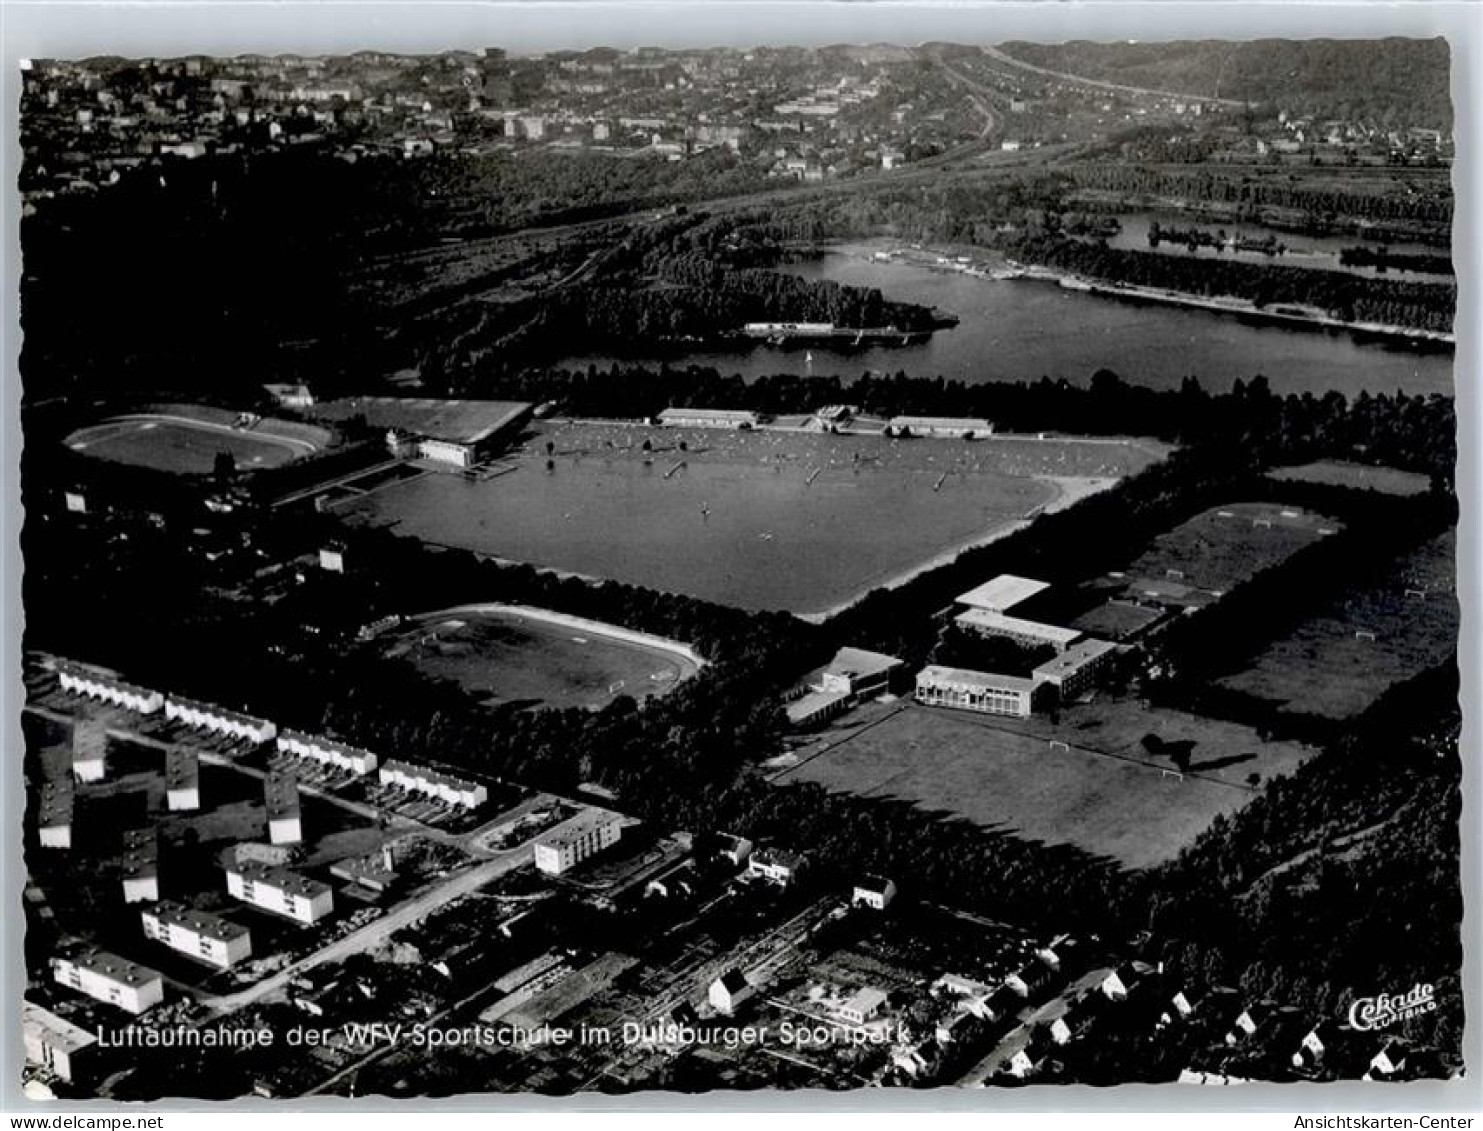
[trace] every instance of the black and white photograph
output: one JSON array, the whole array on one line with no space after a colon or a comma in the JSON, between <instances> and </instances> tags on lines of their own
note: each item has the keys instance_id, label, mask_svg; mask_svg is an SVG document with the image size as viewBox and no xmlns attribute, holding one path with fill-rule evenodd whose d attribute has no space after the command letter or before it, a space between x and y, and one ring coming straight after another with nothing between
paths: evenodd
<instances>
[{"instance_id":1,"label":"black and white photograph","mask_svg":"<svg viewBox=\"0 0 1483 1131\"><path fill-rule=\"evenodd\" d=\"M1010 35L986 11L931 39L906 10L889 41L840 18L808 32L762 18L691 31L643 8L622 36L552 24L542 40L483 29L399 42L376 24L238 51L144 45L12 59L17 145L6 183L19 250L13 477L17 485L13 859L15 1091L29 1101L396 1100L946 1090L981 1098L1060 1085L1166 1085L1188 1101L1246 1084L1359 1085L1383 1105L1421 1084L1465 1086L1463 764L1460 626L1479 611L1459 579L1460 443L1459 283L1472 261L1455 249L1458 47L1441 34L1173 37Z\"/></svg>"}]
</instances>

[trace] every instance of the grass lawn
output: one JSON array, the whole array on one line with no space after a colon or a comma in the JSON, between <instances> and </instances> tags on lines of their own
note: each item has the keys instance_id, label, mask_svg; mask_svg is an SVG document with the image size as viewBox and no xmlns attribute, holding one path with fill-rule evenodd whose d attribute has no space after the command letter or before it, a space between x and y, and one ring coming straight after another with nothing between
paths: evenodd
<instances>
[{"instance_id":1,"label":"grass lawn","mask_svg":"<svg viewBox=\"0 0 1483 1131\"><path fill-rule=\"evenodd\" d=\"M411 626L383 639L385 655L410 660L427 675L452 680L490 705L525 702L556 707L602 706L621 693L640 700L669 691L681 680L695 673L696 666L678 653L510 612L457 609L418 618Z\"/></svg>"},{"instance_id":2,"label":"grass lawn","mask_svg":"<svg viewBox=\"0 0 1483 1131\"><path fill-rule=\"evenodd\" d=\"M1294 768L1310 751L1292 743L1262 743L1251 730L1237 725L1169 711L1149 712L1134 700L1065 708L1056 724L1044 717L1021 720L903 705L866 707L798 752L798 764L775 775L774 782L816 781L833 790L900 799L1044 843L1069 843L1136 868L1169 860L1218 814L1235 811L1255 795L1245 781L1253 771L1265 777ZM1181 780L1164 772L1172 763L1145 750L1142 739L1151 732L1167 743L1190 743L1190 769ZM1068 744L1069 749L1051 748L1051 739Z\"/></svg>"},{"instance_id":3,"label":"grass lawn","mask_svg":"<svg viewBox=\"0 0 1483 1131\"><path fill-rule=\"evenodd\" d=\"M1220 680L1221 686L1281 705L1281 709L1343 720L1361 712L1389 687L1439 663L1456 651L1459 629L1459 609L1455 594L1455 532L1450 532L1397 561L1393 573L1380 584L1351 589L1262 652L1248 668ZM1355 633L1373 633L1373 639Z\"/></svg>"},{"instance_id":4,"label":"grass lawn","mask_svg":"<svg viewBox=\"0 0 1483 1131\"><path fill-rule=\"evenodd\" d=\"M1280 481L1293 481L1372 490L1399 496L1411 496L1425 493L1429 488L1428 476L1383 466L1374 466L1334 460L1326 460L1303 465L1273 469L1268 477Z\"/></svg>"},{"instance_id":5,"label":"grass lawn","mask_svg":"<svg viewBox=\"0 0 1483 1131\"><path fill-rule=\"evenodd\" d=\"M180 474L203 475L212 473L218 452L231 453L240 472L279 466L315 450L313 445L299 438L244 431L210 421L161 416L134 416L119 418L76 431L66 441L70 448L103 459Z\"/></svg>"},{"instance_id":6,"label":"grass lawn","mask_svg":"<svg viewBox=\"0 0 1483 1131\"><path fill-rule=\"evenodd\" d=\"M1162 589L1187 590L1189 604L1207 604L1242 582L1280 563L1298 550L1337 530L1342 525L1336 520L1299 509L1272 504L1234 503L1206 511L1158 537L1123 573L1129 580L1129 589L1137 592L1141 583L1153 583Z\"/></svg>"},{"instance_id":7,"label":"grass lawn","mask_svg":"<svg viewBox=\"0 0 1483 1131\"><path fill-rule=\"evenodd\" d=\"M1147 466L1163 454L1155 445L1058 439L960 441L597 425L559 425L539 434L512 458L512 471L478 483L447 475L429 475L341 503L338 512L355 521L387 522L420 539L595 577L606 577L744 607L809 613L826 610L970 544L988 539L1046 508Z\"/></svg>"}]
</instances>

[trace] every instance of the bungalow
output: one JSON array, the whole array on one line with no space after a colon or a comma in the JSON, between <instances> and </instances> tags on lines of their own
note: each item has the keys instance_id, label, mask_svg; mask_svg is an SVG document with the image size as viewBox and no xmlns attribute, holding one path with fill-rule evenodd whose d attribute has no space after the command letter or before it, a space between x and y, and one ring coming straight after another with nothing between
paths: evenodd
<instances>
[{"instance_id":1,"label":"bungalow","mask_svg":"<svg viewBox=\"0 0 1483 1131\"><path fill-rule=\"evenodd\" d=\"M1398 1075L1406 1066L1408 1055L1408 1048L1397 1040L1392 1039L1385 1044L1370 1061L1369 1068L1362 1078L1367 1081L1388 1080Z\"/></svg>"},{"instance_id":2,"label":"bungalow","mask_svg":"<svg viewBox=\"0 0 1483 1131\"><path fill-rule=\"evenodd\" d=\"M1224 1037L1225 1045L1232 1046L1238 1044L1255 1034L1273 1013L1272 1002L1258 1002L1243 1008L1233 1021L1231 1028Z\"/></svg>"},{"instance_id":3,"label":"bungalow","mask_svg":"<svg viewBox=\"0 0 1483 1131\"><path fill-rule=\"evenodd\" d=\"M861 1025L875 1018L888 1001L888 996L885 992L873 987L864 987L837 1008L836 1012L841 1019L850 1024Z\"/></svg>"},{"instance_id":4,"label":"bungalow","mask_svg":"<svg viewBox=\"0 0 1483 1131\"><path fill-rule=\"evenodd\" d=\"M1137 986L1140 980L1139 973L1131 963L1124 963L1108 973L1099 984L1098 988L1103 995L1111 1001L1120 1002L1125 1001Z\"/></svg>"},{"instance_id":5,"label":"bungalow","mask_svg":"<svg viewBox=\"0 0 1483 1131\"><path fill-rule=\"evenodd\" d=\"M801 855L782 849L764 848L752 853L747 864L749 876L762 877L774 883L784 886L791 884L806 861Z\"/></svg>"},{"instance_id":6,"label":"bungalow","mask_svg":"<svg viewBox=\"0 0 1483 1131\"><path fill-rule=\"evenodd\" d=\"M713 981L708 990L708 1001L720 1013L731 1015L740 1006L755 995L756 991L741 971L732 968Z\"/></svg>"},{"instance_id":7,"label":"bungalow","mask_svg":"<svg viewBox=\"0 0 1483 1131\"><path fill-rule=\"evenodd\" d=\"M893 881L887 878L870 875L863 878L854 885L851 901L852 906L864 905L878 911L884 910L897 896L897 888Z\"/></svg>"},{"instance_id":8,"label":"bungalow","mask_svg":"<svg viewBox=\"0 0 1483 1131\"><path fill-rule=\"evenodd\" d=\"M753 851L754 846L752 841L742 837L730 834L720 834L721 846L716 854L736 867L740 867L746 864Z\"/></svg>"},{"instance_id":9,"label":"bungalow","mask_svg":"<svg viewBox=\"0 0 1483 1131\"><path fill-rule=\"evenodd\" d=\"M1005 979L1004 986L1022 998L1027 998L1038 993L1049 985L1053 973L1042 964L1032 963L1025 966Z\"/></svg>"}]
</instances>

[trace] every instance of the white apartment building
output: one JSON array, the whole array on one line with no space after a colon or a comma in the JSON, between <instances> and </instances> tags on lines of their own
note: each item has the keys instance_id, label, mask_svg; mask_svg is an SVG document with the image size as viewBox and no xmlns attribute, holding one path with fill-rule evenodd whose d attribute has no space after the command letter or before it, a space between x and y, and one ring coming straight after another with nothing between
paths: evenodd
<instances>
[{"instance_id":1,"label":"white apartment building","mask_svg":"<svg viewBox=\"0 0 1483 1131\"><path fill-rule=\"evenodd\" d=\"M234 897L242 901L287 917L304 924L313 924L333 912L333 891L329 886L283 868L247 861L234 864L226 870L227 891Z\"/></svg>"},{"instance_id":2,"label":"white apartment building","mask_svg":"<svg viewBox=\"0 0 1483 1131\"><path fill-rule=\"evenodd\" d=\"M142 714L151 714L160 710L165 702L161 693L136 686L67 660L59 660L55 666L62 689L67 692L117 706Z\"/></svg>"},{"instance_id":3,"label":"white apartment building","mask_svg":"<svg viewBox=\"0 0 1483 1131\"><path fill-rule=\"evenodd\" d=\"M25 1057L28 1062L49 1071L59 1079L70 1082L86 1074L90 1055L86 1050L96 1044L96 1037L85 1029L31 1002L22 1002L22 1026Z\"/></svg>"},{"instance_id":4,"label":"white apartment building","mask_svg":"<svg viewBox=\"0 0 1483 1131\"><path fill-rule=\"evenodd\" d=\"M276 742L277 748L283 754L306 759L359 776L369 774L377 769L379 762L377 755L368 751L324 738L289 729L279 732Z\"/></svg>"},{"instance_id":5,"label":"white apartment building","mask_svg":"<svg viewBox=\"0 0 1483 1131\"><path fill-rule=\"evenodd\" d=\"M233 738L260 743L271 740L277 733L277 726L269 721L210 704L172 696L164 700L164 713L166 718L196 729L202 729Z\"/></svg>"},{"instance_id":6,"label":"white apartment building","mask_svg":"<svg viewBox=\"0 0 1483 1131\"><path fill-rule=\"evenodd\" d=\"M248 928L205 912L198 911L172 901L164 901L142 909L141 916L145 936L202 962L225 969L251 956L251 936Z\"/></svg>"},{"instance_id":7,"label":"white apartment building","mask_svg":"<svg viewBox=\"0 0 1483 1131\"><path fill-rule=\"evenodd\" d=\"M159 973L104 951L91 949L52 958L55 981L101 1001L112 1004L130 1013L141 1014L163 999L163 982Z\"/></svg>"},{"instance_id":8,"label":"white apartment building","mask_svg":"<svg viewBox=\"0 0 1483 1131\"><path fill-rule=\"evenodd\" d=\"M536 838L534 849L536 867L543 872L554 875L564 873L582 861L617 843L621 835L620 816L607 810L589 809L578 816Z\"/></svg>"},{"instance_id":9,"label":"white apartment building","mask_svg":"<svg viewBox=\"0 0 1483 1131\"><path fill-rule=\"evenodd\" d=\"M441 801L467 808L472 808L484 803L488 795L486 786L398 760L392 759L383 764L378 771L378 779L381 784L416 793L420 793Z\"/></svg>"}]
</instances>

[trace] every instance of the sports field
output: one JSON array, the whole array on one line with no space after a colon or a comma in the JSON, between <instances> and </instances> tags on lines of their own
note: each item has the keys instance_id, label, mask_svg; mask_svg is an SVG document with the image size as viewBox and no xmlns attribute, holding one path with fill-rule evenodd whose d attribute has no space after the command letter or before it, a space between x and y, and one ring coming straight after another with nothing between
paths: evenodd
<instances>
[{"instance_id":1,"label":"sports field","mask_svg":"<svg viewBox=\"0 0 1483 1131\"><path fill-rule=\"evenodd\" d=\"M1238 584L1278 564L1297 551L1342 527L1341 522L1306 510L1272 504L1234 503L1206 511L1158 537L1123 573L1131 596L1157 596L1172 603L1200 605L1212 602Z\"/></svg>"},{"instance_id":2,"label":"sports field","mask_svg":"<svg viewBox=\"0 0 1483 1131\"><path fill-rule=\"evenodd\" d=\"M514 456L508 472L483 481L431 474L343 502L338 512L354 520L391 523L403 534L588 576L610 578L747 608L821 613L1011 529L1045 509L1065 505L1159 459L1167 449L1141 442L999 439L972 442L763 431L746 432L611 425L561 425L544 430Z\"/></svg>"},{"instance_id":3,"label":"sports field","mask_svg":"<svg viewBox=\"0 0 1483 1131\"><path fill-rule=\"evenodd\" d=\"M250 471L279 466L316 451L319 446L310 436L283 434L272 429L270 422L261 422L250 428L237 428L232 422L233 414L201 410L188 415L164 414L143 414L117 417L72 433L65 442L74 450L107 460L185 475L205 475L213 472L217 455L224 452L232 456L238 471Z\"/></svg>"},{"instance_id":4,"label":"sports field","mask_svg":"<svg viewBox=\"0 0 1483 1131\"><path fill-rule=\"evenodd\" d=\"M1255 795L1247 780L1252 772L1267 777L1290 771L1312 751L1291 743L1264 743L1246 727L1174 712L1149 713L1132 700L1066 708L1055 725L1043 717L1021 720L915 706L869 706L851 714L848 725L833 727L797 754L798 764L775 775L774 782L815 781L831 790L914 802L923 807L1042 842L1071 844L1136 868L1171 859L1218 815L1239 809ZM1151 732L1166 744L1185 745L1191 754L1186 773L1177 775L1169 759L1150 753L1143 740Z\"/></svg>"},{"instance_id":5,"label":"sports field","mask_svg":"<svg viewBox=\"0 0 1483 1131\"><path fill-rule=\"evenodd\" d=\"M535 613L493 608L461 608L426 615L377 640L385 655L411 661L425 674L454 681L487 704L523 704L557 707L601 707L620 694L640 700L667 692L699 668L681 649L621 638L595 624L558 624Z\"/></svg>"},{"instance_id":6,"label":"sports field","mask_svg":"<svg viewBox=\"0 0 1483 1131\"><path fill-rule=\"evenodd\" d=\"M1359 464L1346 461L1329 460L1275 469L1268 474L1270 478L1282 481L1293 481L1369 490L1400 496L1411 496L1425 493L1429 488L1429 479L1424 475L1388 467Z\"/></svg>"},{"instance_id":7,"label":"sports field","mask_svg":"<svg viewBox=\"0 0 1483 1131\"><path fill-rule=\"evenodd\" d=\"M1247 669L1222 679L1219 685L1277 704L1281 710L1345 720L1365 709L1386 689L1455 655L1459 630L1459 609L1455 593L1456 561L1455 532L1449 532L1396 562L1394 571L1382 583L1353 588L1263 651Z\"/></svg>"}]
</instances>

